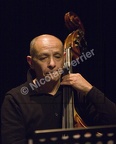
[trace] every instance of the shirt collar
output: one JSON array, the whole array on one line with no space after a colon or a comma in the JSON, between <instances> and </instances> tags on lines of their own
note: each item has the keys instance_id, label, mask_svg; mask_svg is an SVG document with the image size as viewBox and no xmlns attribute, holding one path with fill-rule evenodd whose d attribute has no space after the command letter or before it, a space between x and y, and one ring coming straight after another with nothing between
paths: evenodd
<instances>
[{"instance_id":1,"label":"shirt collar","mask_svg":"<svg viewBox=\"0 0 116 144\"><path fill-rule=\"evenodd\" d=\"M29 88L30 95L38 95L38 90L35 86L35 88L30 87L33 85L34 85L33 80L34 79L36 78L35 72L31 69L30 68L27 72L27 81ZM60 86L56 94L54 95L56 96L62 93L62 91L63 87L61 86ZM49 94L43 93L39 93L39 95L51 95Z\"/></svg>"}]
</instances>

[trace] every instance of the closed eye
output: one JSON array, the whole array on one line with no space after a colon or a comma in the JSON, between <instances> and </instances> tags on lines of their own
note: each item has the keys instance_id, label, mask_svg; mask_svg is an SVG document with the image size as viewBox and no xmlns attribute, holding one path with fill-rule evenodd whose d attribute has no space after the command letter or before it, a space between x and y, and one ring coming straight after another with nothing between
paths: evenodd
<instances>
[{"instance_id":1,"label":"closed eye","mask_svg":"<svg viewBox=\"0 0 116 144\"><path fill-rule=\"evenodd\" d=\"M57 55L54 55L54 57L59 59L59 58L63 57L59 54L55 54Z\"/></svg>"},{"instance_id":2,"label":"closed eye","mask_svg":"<svg viewBox=\"0 0 116 144\"><path fill-rule=\"evenodd\" d=\"M44 60L49 57L48 56L47 54L42 54L40 55L36 55L36 58L39 60Z\"/></svg>"},{"instance_id":3,"label":"closed eye","mask_svg":"<svg viewBox=\"0 0 116 144\"><path fill-rule=\"evenodd\" d=\"M39 60L44 60L48 57L46 56L42 56L44 57L39 57Z\"/></svg>"}]
</instances>

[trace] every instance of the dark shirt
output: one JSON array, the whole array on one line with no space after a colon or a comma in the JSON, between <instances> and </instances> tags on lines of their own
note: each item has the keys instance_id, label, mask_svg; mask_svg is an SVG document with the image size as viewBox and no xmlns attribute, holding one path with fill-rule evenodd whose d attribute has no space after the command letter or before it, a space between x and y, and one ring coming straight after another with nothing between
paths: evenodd
<instances>
[{"instance_id":1,"label":"dark shirt","mask_svg":"<svg viewBox=\"0 0 116 144\"><path fill-rule=\"evenodd\" d=\"M34 131L37 130L52 129L61 128L62 126L62 86L58 89L57 93L53 96L49 94L45 94L45 93L38 94L37 89L38 86L36 85L32 87L32 78L30 74L28 74L28 77L27 82L7 92L2 106L1 116L2 130L2 138L3 144L25 144L27 139L32 136ZM83 97L79 94L75 94L74 100L75 102L75 108L86 123L88 125L107 125L116 124L116 108L115 104L105 97L103 93L96 88L94 86L87 95Z\"/></svg>"}]
</instances>

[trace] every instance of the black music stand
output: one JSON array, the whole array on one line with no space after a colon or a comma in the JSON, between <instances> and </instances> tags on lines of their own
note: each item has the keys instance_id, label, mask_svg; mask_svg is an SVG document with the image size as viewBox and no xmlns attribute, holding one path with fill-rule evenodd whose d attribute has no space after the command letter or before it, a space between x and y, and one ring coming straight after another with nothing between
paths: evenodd
<instances>
[{"instance_id":1,"label":"black music stand","mask_svg":"<svg viewBox=\"0 0 116 144\"><path fill-rule=\"evenodd\" d=\"M113 125L109 126L102 126L94 127L82 128L76 129L78 128L68 129L63 129L45 130L38 130L34 132L34 137L28 140L28 144L116 144L116 125Z\"/></svg>"}]
</instances>

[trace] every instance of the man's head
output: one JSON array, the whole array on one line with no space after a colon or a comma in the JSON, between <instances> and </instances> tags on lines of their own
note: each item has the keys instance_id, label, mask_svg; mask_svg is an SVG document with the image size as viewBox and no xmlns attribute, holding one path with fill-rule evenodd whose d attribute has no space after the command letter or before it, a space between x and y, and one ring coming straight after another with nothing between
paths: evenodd
<instances>
[{"instance_id":1,"label":"man's head","mask_svg":"<svg viewBox=\"0 0 116 144\"><path fill-rule=\"evenodd\" d=\"M61 41L61 40L54 36L48 34L44 34L36 37L31 41L30 46L30 56L27 56L27 60L30 66L35 72L38 79L42 78L43 77L48 75L52 76L52 80L54 76L54 72L57 71L63 67L64 61L64 50L63 45ZM58 77L54 78L54 80L55 80L59 79L59 75Z\"/></svg>"}]
</instances>

